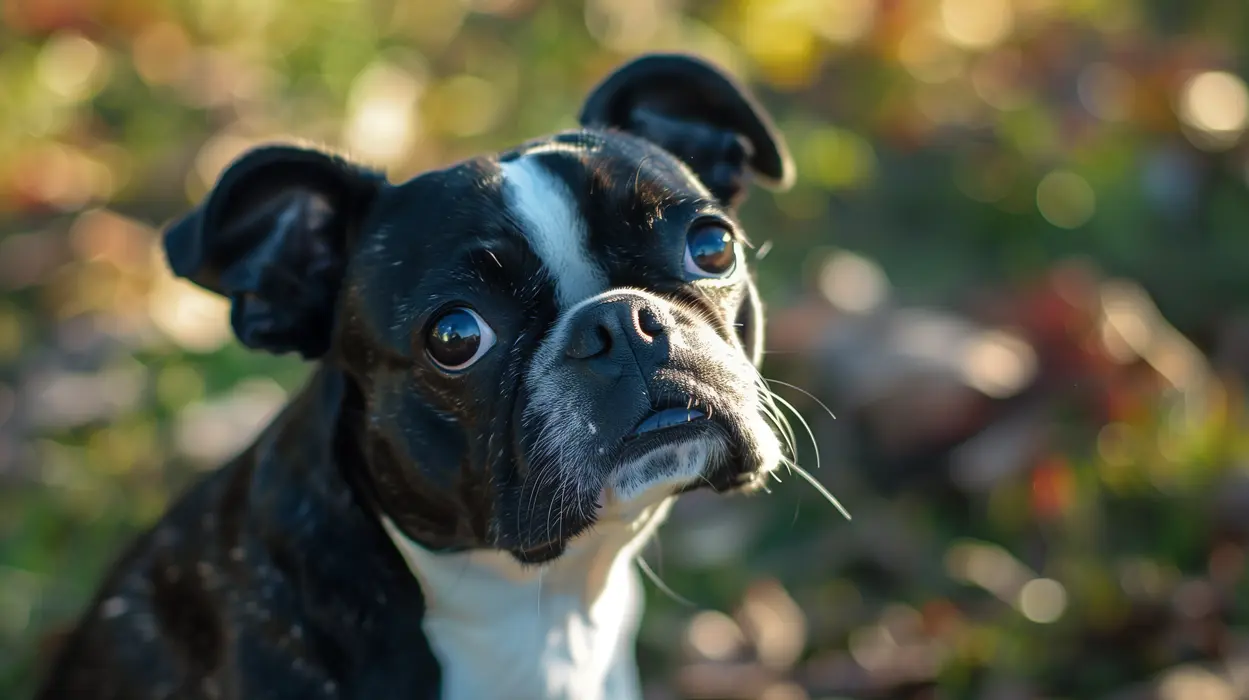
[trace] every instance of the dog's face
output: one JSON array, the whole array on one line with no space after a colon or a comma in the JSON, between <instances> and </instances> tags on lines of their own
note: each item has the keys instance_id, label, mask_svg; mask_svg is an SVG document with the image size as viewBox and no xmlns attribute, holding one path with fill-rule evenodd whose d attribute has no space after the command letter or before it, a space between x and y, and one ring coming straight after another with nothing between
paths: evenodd
<instances>
[{"instance_id":1,"label":"dog's face","mask_svg":"<svg viewBox=\"0 0 1249 700\"><path fill-rule=\"evenodd\" d=\"M757 485L781 458L755 367L761 354L762 312L747 265L745 236L734 215L751 175L781 187L792 177L787 154L767 117L740 87L701 61L679 56L649 56L627 65L594 90L582 112L583 130L540 139L498 156L475 159L398 184L325 153L285 147L258 148L231 165L203 206L170 228L165 241L174 271L233 299L233 328L247 346L322 358L349 376L358 398L347 415L376 504L406 535L430 548L501 548L530 563L558 556L567 542L603 517L618 517L678 492L702 486L724 491Z\"/></svg>"}]
</instances>

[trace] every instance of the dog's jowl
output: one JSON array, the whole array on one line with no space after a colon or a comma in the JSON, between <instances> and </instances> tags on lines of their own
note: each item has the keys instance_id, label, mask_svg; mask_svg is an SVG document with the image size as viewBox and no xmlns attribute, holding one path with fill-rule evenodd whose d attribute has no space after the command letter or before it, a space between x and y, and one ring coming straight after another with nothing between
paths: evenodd
<instances>
[{"instance_id":1,"label":"dog's jowl","mask_svg":"<svg viewBox=\"0 0 1249 700\"><path fill-rule=\"evenodd\" d=\"M318 363L309 383L246 451L194 487L122 556L51 667L40 697L46 700L353 698L357 700L630 699L641 694L632 652L642 604L634 559L679 493L702 487L724 492L757 487L781 458L756 369L762 346L762 313L743 251L748 241L734 214L752 181L780 189L793 179L790 159L768 116L741 86L701 60L679 55L648 55L623 66L591 92L580 115L582 127L395 184L366 167L317 150L278 145L251 150L229 166L201 205L166 230L165 247L173 272L231 300L233 329L242 343L261 352L296 352Z\"/></svg>"}]
</instances>

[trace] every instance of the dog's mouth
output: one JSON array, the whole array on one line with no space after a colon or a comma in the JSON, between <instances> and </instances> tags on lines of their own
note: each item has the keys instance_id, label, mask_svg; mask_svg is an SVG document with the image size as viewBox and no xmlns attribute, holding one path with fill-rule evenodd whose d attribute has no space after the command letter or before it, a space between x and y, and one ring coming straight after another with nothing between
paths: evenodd
<instances>
[{"instance_id":1,"label":"dog's mouth","mask_svg":"<svg viewBox=\"0 0 1249 700\"><path fill-rule=\"evenodd\" d=\"M652 395L661 394L663 398L649 406L643 415L631 414L632 428L621 426L626 432L614 441L604 437L597 453L603 456L602 484L595 481L582 484L576 497L587 499L577 508L568 509L562 500L556 500L559 528L554 530L549 523L537 522L508 549L515 559L525 565L540 565L562 556L569 541L588 528L629 519L655 499L706 489L716 493L750 490L765 480L766 473L757 469L744 470L740 451L747 448L734 442L734 417L730 410L720 411L714 402L669 387L648 387ZM678 463L682 458L699 461L697 475L689 472L692 462Z\"/></svg>"},{"instance_id":2,"label":"dog's mouth","mask_svg":"<svg viewBox=\"0 0 1249 700\"><path fill-rule=\"evenodd\" d=\"M636 438L640 436L683 426L700 421L708 420L708 415L703 411L694 407L694 403L689 397L681 397L654 407L650 413L625 437L626 441Z\"/></svg>"}]
</instances>

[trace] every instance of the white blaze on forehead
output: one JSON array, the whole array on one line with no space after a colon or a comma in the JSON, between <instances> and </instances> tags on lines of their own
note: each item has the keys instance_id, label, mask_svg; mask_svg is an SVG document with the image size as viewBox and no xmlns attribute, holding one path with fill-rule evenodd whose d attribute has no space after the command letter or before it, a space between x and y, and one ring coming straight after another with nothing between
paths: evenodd
<instances>
[{"instance_id":1,"label":"white blaze on forehead","mask_svg":"<svg viewBox=\"0 0 1249 700\"><path fill-rule=\"evenodd\" d=\"M527 155L501 164L505 202L513 216L521 223L532 248L543 264L555 285L559 306L565 309L604 290L607 285L606 276L589 255L587 226L578 209L577 203L566 183L546 168L534 157Z\"/></svg>"}]
</instances>

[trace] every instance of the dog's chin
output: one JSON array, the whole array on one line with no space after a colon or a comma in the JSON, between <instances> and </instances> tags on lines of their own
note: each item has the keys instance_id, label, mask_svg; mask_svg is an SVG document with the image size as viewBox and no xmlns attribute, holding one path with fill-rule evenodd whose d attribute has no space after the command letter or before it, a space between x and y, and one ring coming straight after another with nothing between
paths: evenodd
<instances>
[{"instance_id":1,"label":"dog's chin","mask_svg":"<svg viewBox=\"0 0 1249 700\"><path fill-rule=\"evenodd\" d=\"M743 459L744 448L730 437L730 431L717 421L699 418L665 423L628 435L604 468L605 478L589 479L578 488L572 502L564 506L572 516L572 522L566 521L562 537L533 546L509 549L513 557L523 564L541 565L560 557L571 543L622 529L640 529L665 502L681 494L704 489L717 493L750 492L762 487L779 462L779 448L768 443L751 451L751 457Z\"/></svg>"}]
</instances>

